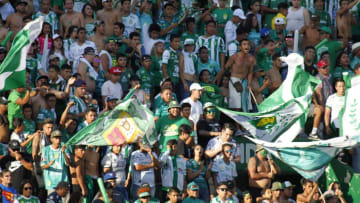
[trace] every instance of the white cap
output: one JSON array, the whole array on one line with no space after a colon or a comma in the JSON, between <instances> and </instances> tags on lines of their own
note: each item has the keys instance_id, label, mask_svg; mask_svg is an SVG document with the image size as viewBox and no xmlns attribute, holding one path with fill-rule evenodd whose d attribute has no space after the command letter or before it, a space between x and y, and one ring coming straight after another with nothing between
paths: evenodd
<instances>
[{"instance_id":1,"label":"white cap","mask_svg":"<svg viewBox=\"0 0 360 203\"><path fill-rule=\"evenodd\" d=\"M243 20L247 19L246 18L246 15L245 17L244 13L242 9L237 9L233 12L233 16L236 16Z\"/></svg>"},{"instance_id":2,"label":"white cap","mask_svg":"<svg viewBox=\"0 0 360 203\"><path fill-rule=\"evenodd\" d=\"M293 185L290 181L286 181L284 182L283 183L283 188L295 187L295 185Z\"/></svg>"},{"instance_id":3,"label":"white cap","mask_svg":"<svg viewBox=\"0 0 360 203\"><path fill-rule=\"evenodd\" d=\"M192 83L190 86L190 91L195 90L203 90L203 88L197 83Z\"/></svg>"},{"instance_id":4,"label":"white cap","mask_svg":"<svg viewBox=\"0 0 360 203\"><path fill-rule=\"evenodd\" d=\"M55 33L53 37L53 40L55 40L60 37L61 37L59 34Z\"/></svg>"},{"instance_id":5,"label":"white cap","mask_svg":"<svg viewBox=\"0 0 360 203\"><path fill-rule=\"evenodd\" d=\"M275 19L275 24L278 25L284 25L285 23L285 22L284 18L278 17Z\"/></svg>"},{"instance_id":6,"label":"white cap","mask_svg":"<svg viewBox=\"0 0 360 203\"><path fill-rule=\"evenodd\" d=\"M185 38L184 45L188 45L195 44L194 40L189 38L187 38L186 40Z\"/></svg>"},{"instance_id":7,"label":"white cap","mask_svg":"<svg viewBox=\"0 0 360 203\"><path fill-rule=\"evenodd\" d=\"M353 51L358 48L360 47L360 42L356 42L358 43L354 43L352 46L352 51Z\"/></svg>"},{"instance_id":8,"label":"white cap","mask_svg":"<svg viewBox=\"0 0 360 203\"><path fill-rule=\"evenodd\" d=\"M108 0L102 0L102 3L110 1Z\"/></svg>"}]
</instances>

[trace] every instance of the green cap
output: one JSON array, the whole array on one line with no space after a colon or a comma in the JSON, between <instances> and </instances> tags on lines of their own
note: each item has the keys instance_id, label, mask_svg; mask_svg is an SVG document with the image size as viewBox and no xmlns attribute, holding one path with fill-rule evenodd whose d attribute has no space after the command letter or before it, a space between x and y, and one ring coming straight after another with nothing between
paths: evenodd
<instances>
[{"instance_id":1,"label":"green cap","mask_svg":"<svg viewBox=\"0 0 360 203\"><path fill-rule=\"evenodd\" d=\"M148 192L143 192L139 194L139 198L148 197L152 195Z\"/></svg>"},{"instance_id":2,"label":"green cap","mask_svg":"<svg viewBox=\"0 0 360 203\"><path fill-rule=\"evenodd\" d=\"M320 30L329 34L331 34L332 33L331 28L326 26L322 26L320 29Z\"/></svg>"},{"instance_id":3,"label":"green cap","mask_svg":"<svg viewBox=\"0 0 360 203\"><path fill-rule=\"evenodd\" d=\"M115 38L113 37L107 37L105 41L105 43L114 42L116 42Z\"/></svg>"},{"instance_id":4,"label":"green cap","mask_svg":"<svg viewBox=\"0 0 360 203\"><path fill-rule=\"evenodd\" d=\"M187 186L187 189L192 190L192 191L199 190L199 186L194 182L190 182Z\"/></svg>"},{"instance_id":5,"label":"green cap","mask_svg":"<svg viewBox=\"0 0 360 203\"><path fill-rule=\"evenodd\" d=\"M272 191L277 190L282 190L283 188L283 187L282 183L277 181L278 182L274 182L272 185L271 191L272 189Z\"/></svg>"},{"instance_id":6,"label":"green cap","mask_svg":"<svg viewBox=\"0 0 360 203\"><path fill-rule=\"evenodd\" d=\"M56 130L52 132L50 137L61 137L62 136L61 131L57 130Z\"/></svg>"},{"instance_id":7,"label":"green cap","mask_svg":"<svg viewBox=\"0 0 360 203\"><path fill-rule=\"evenodd\" d=\"M169 102L168 110L172 108L180 108L180 107L179 103L175 100L173 100Z\"/></svg>"}]
</instances>

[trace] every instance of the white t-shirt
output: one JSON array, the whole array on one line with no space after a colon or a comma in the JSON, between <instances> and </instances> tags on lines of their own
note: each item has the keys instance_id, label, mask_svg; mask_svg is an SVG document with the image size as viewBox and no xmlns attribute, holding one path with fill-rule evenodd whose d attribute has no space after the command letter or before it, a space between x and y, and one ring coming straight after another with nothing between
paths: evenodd
<instances>
[{"instance_id":1,"label":"white t-shirt","mask_svg":"<svg viewBox=\"0 0 360 203\"><path fill-rule=\"evenodd\" d=\"M143 153L139 149L131 154L131 164L132 174L131 172L132 178L132 183L138 186L139 186L144 183L148 183L151 187L155 186L155 175L154 168L146 169L148 170L139 171L135 170L135 165L139 164L142 165L148 165L152 163L152 161L150 156L147 152ZM153 152L152 151L153 157L157 159L157 155Z\"/></svg>"},{"instance_id":2,"label":"white t-shirt","mask_svg":"<svg viewBox=\"0 0 360 203\"><path fill-rule=\"evenodd\" d=\"M237 27L230 19L226 24L224 30L225 35L226 47L227 48L230 42L236 39L236 31Z\"/></svg>"},{"instance_id":3,"label":"white t-shirt","mask_svg":"<svg viewBox=\"0 0 360 203\"><path fill-rule=\"evenodd\" d=\"M127 16L123 16L122 19L123 23L125 27L124 35L127 39L129 37L130 33L135 31L136 29L140 30L140 24L138 16L137 16L134 14L131 13Z\"/></svg>"},{"instance_id":4,"label":"white t-shirt","mask_svg":"<svg viewBox=\"0 0 360 203\"><path fill-rule=\"evenodd\" d=\"M181 104L185 103L189 103L191 106L191 112L189 118L191 120L195 123L193 124L197 124L198 120L199 122L200 117L203 113L202 106L201 102L198 100L194 102L190 97L186 98L181 102Z\"/></svg>"},{"instance_id":5,"label":"white t-shirt","mask_svg":"<svg viewBox=\"0 0 360 203\"><path fill-rule=\"evenodd\" d=\"M95 54L97 54L97 50L94 42L86 40L81 46L78 43L78 42L73 43L70 47L69 54L69 62L73 62L73 73L76 73L77 71L77 67L80 61L80 59L84 52L84 50L86 47L90 47L94 48L95 52Z\"/></svg>"},{"instance_id":6,"label":"white t-shirt","mask_svg":"<svg viewBox=\"0 0 360 203\"><path fill-rule=\"evenodd\" d=\"M217 182L233 181L236 176L237 178L236 164L232 161L228 164L225 163L224 159L217 159L214 163L212 168L212 172L217 173Z\"/></svg>"},{"instance_id":7,"label":"white t-shirt","mask_svg":"<svg viewBox=\"0 0 360 203\"><path fill-rule=\"evenodd\" d=\"M102 96L112 96L118 98L120 100L122 98L123 94L122 88L120 83L116 82L116 83L111 82L113 81L107 80L103 85L101 89Z\"/></svg>"},{"instance_id":8,"label":"white t-shirt","mask_svg":"<svg viewBox=\"0 0 360 203\"><path fill-rule=\"evenodd\" d=\"M331 95L330 95L327 100L326 103L326 108L327 106L330 110L331 108L331 123L333 123L336 128L338 128L340 127L339 118L339 114L341 110L344 106L345 98L345 96L339 96L335 93Z\"/></svg>"}]
</instances>

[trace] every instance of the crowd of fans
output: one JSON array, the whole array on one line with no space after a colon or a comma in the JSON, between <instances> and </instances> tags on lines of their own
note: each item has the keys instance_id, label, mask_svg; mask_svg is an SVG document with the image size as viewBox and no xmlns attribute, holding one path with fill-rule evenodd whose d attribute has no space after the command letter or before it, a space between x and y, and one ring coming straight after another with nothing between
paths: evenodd
<instances>
[{"instance_id":1,"label":"crowd of fans","mask_svg":"<svg viewBox=\"0 0 360 203\"><path fill-rule=\"evenodd\" d=\"M339 183L335 182L323 193L319 190L317 183L305 179L297 183L279 179L280 169L263 148L257 146L254 156L246 160L248 179L240 179L238 175L241 171L237 165L245 159L235 138L244 134L246 130L219 112L214 105L242 112L257 112L257 106L280 86L287 76L287 65L279 58L295 52L304 56L304 70L321 80L313 95L308 122L312 127L305 129L301 136L312 140L327 139L339 135L339 113L343 106L346 85L342 75L353 76L360 74L360 0L144 0L1 0L0 5L0 64L5 59L15 36L28 22L40 16L45 18L41 33L29 49L26 60L26 86L1 93L0 102L0 186L2 202L36 203L41 202L105 202L106 193L111 202L215 202L274 203L345 202ZM130 89L136 89L133 97L154 113L158 139L154 147L140 143L115 146L65 146L66 142L79 131L119 104ZM355 148L342 153L349 156L355 171L360 172L360 148ZM97 181L99 177L103 179L105 192L100 191ZM292 193L295 187L304 192L298 194Z\"/></svg>"}]
</instances>

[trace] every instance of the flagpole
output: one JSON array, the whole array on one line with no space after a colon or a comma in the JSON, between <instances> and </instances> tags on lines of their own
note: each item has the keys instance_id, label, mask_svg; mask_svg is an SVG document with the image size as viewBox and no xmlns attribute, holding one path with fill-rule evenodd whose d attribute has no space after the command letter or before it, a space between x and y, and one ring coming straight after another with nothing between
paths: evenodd
<instances>
[{"instance_id":1,"label":"flagpole","mask_svg":"<svg viewBox=\"0 0 360 203\"><path fill-rule=\"evenodd\" d=\"M258 110L258 104L256 99L251 89L249 89L249 91L251 95L255 102L257 108Z\"/></svg>"}]
</instances>

